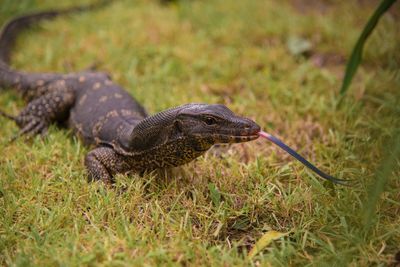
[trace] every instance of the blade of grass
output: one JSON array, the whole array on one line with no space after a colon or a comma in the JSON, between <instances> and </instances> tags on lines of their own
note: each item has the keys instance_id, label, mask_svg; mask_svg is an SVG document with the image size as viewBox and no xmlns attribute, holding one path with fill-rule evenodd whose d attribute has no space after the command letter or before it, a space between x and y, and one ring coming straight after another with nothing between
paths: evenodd
<instances>
[{"instance_id":1,"label":"blade of grass","mask_svg":"<svg viewBox=\"0 0 400 267\"><path fill-rule=\"evenodd\" d=\"M400 131L398 130L396 131L387 149L388 155L384 159L380 166L376 172L375 178L373 182L369 185L368 196L364 208L364 230L368 231L373 223L376 212L376 206L382 193L385 191L385 187L390 178L393 171L396 167L396 163L400 157Z\"/></svg>"},{"instance_id":2,"label":"blade of grass","mask_svg":"<svg viewBox=\"0 0 400 267\"><path fill-rule=\"evenodd\" d=\"M396 0L383 0L370 18L357 41L356 45L355 45L351 54L350 59L346 67L345 76L343 80L341 88L340 93L342 99L348 89L360 63L361 62L364 45L369 36L377 24L382 15L393 5Z\"/></svg>"}]
</instances>

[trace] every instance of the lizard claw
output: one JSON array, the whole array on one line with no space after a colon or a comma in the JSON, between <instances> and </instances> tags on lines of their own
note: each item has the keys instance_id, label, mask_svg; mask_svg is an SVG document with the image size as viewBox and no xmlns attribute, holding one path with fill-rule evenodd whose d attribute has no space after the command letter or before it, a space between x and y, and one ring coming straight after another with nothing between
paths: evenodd
<instances>
[{"instance_id":1,"label":"lizard claw","mask_svg":"<svg viewBox=\"0 0 400 267\"><path fill-rule=\"evenodd\" d=\"M43 138L46 134L48 129L47 125L44 121L38 120L32 120L27 124L15 135L11 138L9 142L11 143L13 142L20 137L25 136L29 138L33 137L35 135L40 134Z\"/></svg>"}]
</instances>

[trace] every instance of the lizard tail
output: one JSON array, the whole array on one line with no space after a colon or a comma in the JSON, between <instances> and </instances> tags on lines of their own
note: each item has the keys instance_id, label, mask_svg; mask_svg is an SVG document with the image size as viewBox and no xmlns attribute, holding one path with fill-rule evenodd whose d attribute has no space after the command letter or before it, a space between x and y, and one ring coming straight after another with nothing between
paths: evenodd
<instances>
[{"instance_id":1,"label":"lizard tail","mask_svg":"<svg viewBox=\"0 0 400 267\"><path fill-rule=\"evenodd\" d=\"M63 15L91 10L102 6L111 2L112 1L103 0L96 3L84 6L73 7L61 10L50 10L33 13L16 17L10 20L5 24L0 32L0 86L5 87L13 86L20 73L11 69L9 65L13 47L18 37L19 33L29 28L33 25L43 20L53 19L60 15Z\"/></svg>"},{"instance_id":2,"label":"lizard tail","mask_svg":"<svg viewBox=\"0 0 400 267\"><path fill-rule=\"evenodd\" d=\"M10 59L13 45L14 45L19 33L28 28L33 24L41 20L53 18L57 16L62 11L47 11L43 12L35 13L17 17L12 19L5 24L0 33L0 60L2 63L2 69L9 64Z\"/></svg>"},{"instance_id":3,"label":"lizard tail","mask_svg":"<svg viewBox=\"0 0 400 267\"><path fill-rule=\"evenodd\" d=\"M60 15L64 15L72 13L81 12L90 10L95 9L102 6L112 1L103 1L105 0L92 4L84 6L78 6L65 9L61 10L50 10L44 11L28 14L13 18L5 24L0 33L0 60L8 66L11 54L12 48L17 38L19 33L37 23L43 20L53 19Z\"/></svg>"}]
</instances>

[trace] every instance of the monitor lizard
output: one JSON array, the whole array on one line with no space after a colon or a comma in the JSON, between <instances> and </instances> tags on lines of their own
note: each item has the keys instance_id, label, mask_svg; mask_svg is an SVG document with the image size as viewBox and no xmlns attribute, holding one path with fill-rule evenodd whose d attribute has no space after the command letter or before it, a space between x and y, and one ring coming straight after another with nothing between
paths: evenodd
<instances>
[{"instance_id":1,"label":"monitor lizard","mask_svg":"<svg viewBox=\"0 0 400 267\"><path fill-rule=\"evenodd\" d=\"M0 115L14 120L21 130L13 139L23 136L45 135L50 124L57 123L65 124L92 149L85 157L84 163L88 172L88 180L100 180L108 184L113 183L115 174L134 172L141 173L154 170L179 166L187 163L202 155L214 145L222 143L239 143L254 140L261 136L268 139L283 149L321 177L334 183L343 184L348 181L336 178L321 171L276 137L262 131L259 125L252 120L237 115L224 105L216 104L191 103L168 109L150 116L142 106L126 91L112 80L110 75L104 72L88 71L64 74L58 73L28 73L11 68L9 62L13 46L19 33L33 24L45 19L52 19L60 15L89 10L103 5L106 1L91 5L60 10L46 11L25 15L12 19L5 25L0 33L0 88L15 88L27 102L27 106L16 116L0 111Z\"/></svg>"}]
</instances>

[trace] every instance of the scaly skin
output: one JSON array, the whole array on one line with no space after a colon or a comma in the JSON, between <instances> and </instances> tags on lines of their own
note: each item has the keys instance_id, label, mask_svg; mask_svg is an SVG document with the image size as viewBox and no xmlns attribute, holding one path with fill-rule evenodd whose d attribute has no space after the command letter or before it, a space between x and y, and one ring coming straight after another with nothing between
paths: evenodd
<instances>
[{"instance_id":1,"label":"scaly skin","mask_svg":"<svg viewBox=\"0 0 400 267\"><path fill-rule=\"evenodd\" d=\"M238 143L257 139L260 128L254 121L237 116L224 105L187 104L149 116L140 104L122 88L113 82L108 74L97 72L83 72L66 74L48 73L27 73L11 69L8 64L11 49L18 32L28 27L31 23L55 17L59 15L84 10L88 8L73 8L68 10L44 12L20 17L10 21L3 29L0 35L0 87L14 87L29 103L16 117L2 112L0 114L14 120L21 129L18 136L44 134L51 123L66 123L76 134L82 138L85 144L94 148L85 156L85 163L90 180L101 180L107 183L111 183L115 174L119 173L136 172L141 173L161 168L167 168L185 164L202 155L215 143Z\"/></svg>"}]
</instances>

